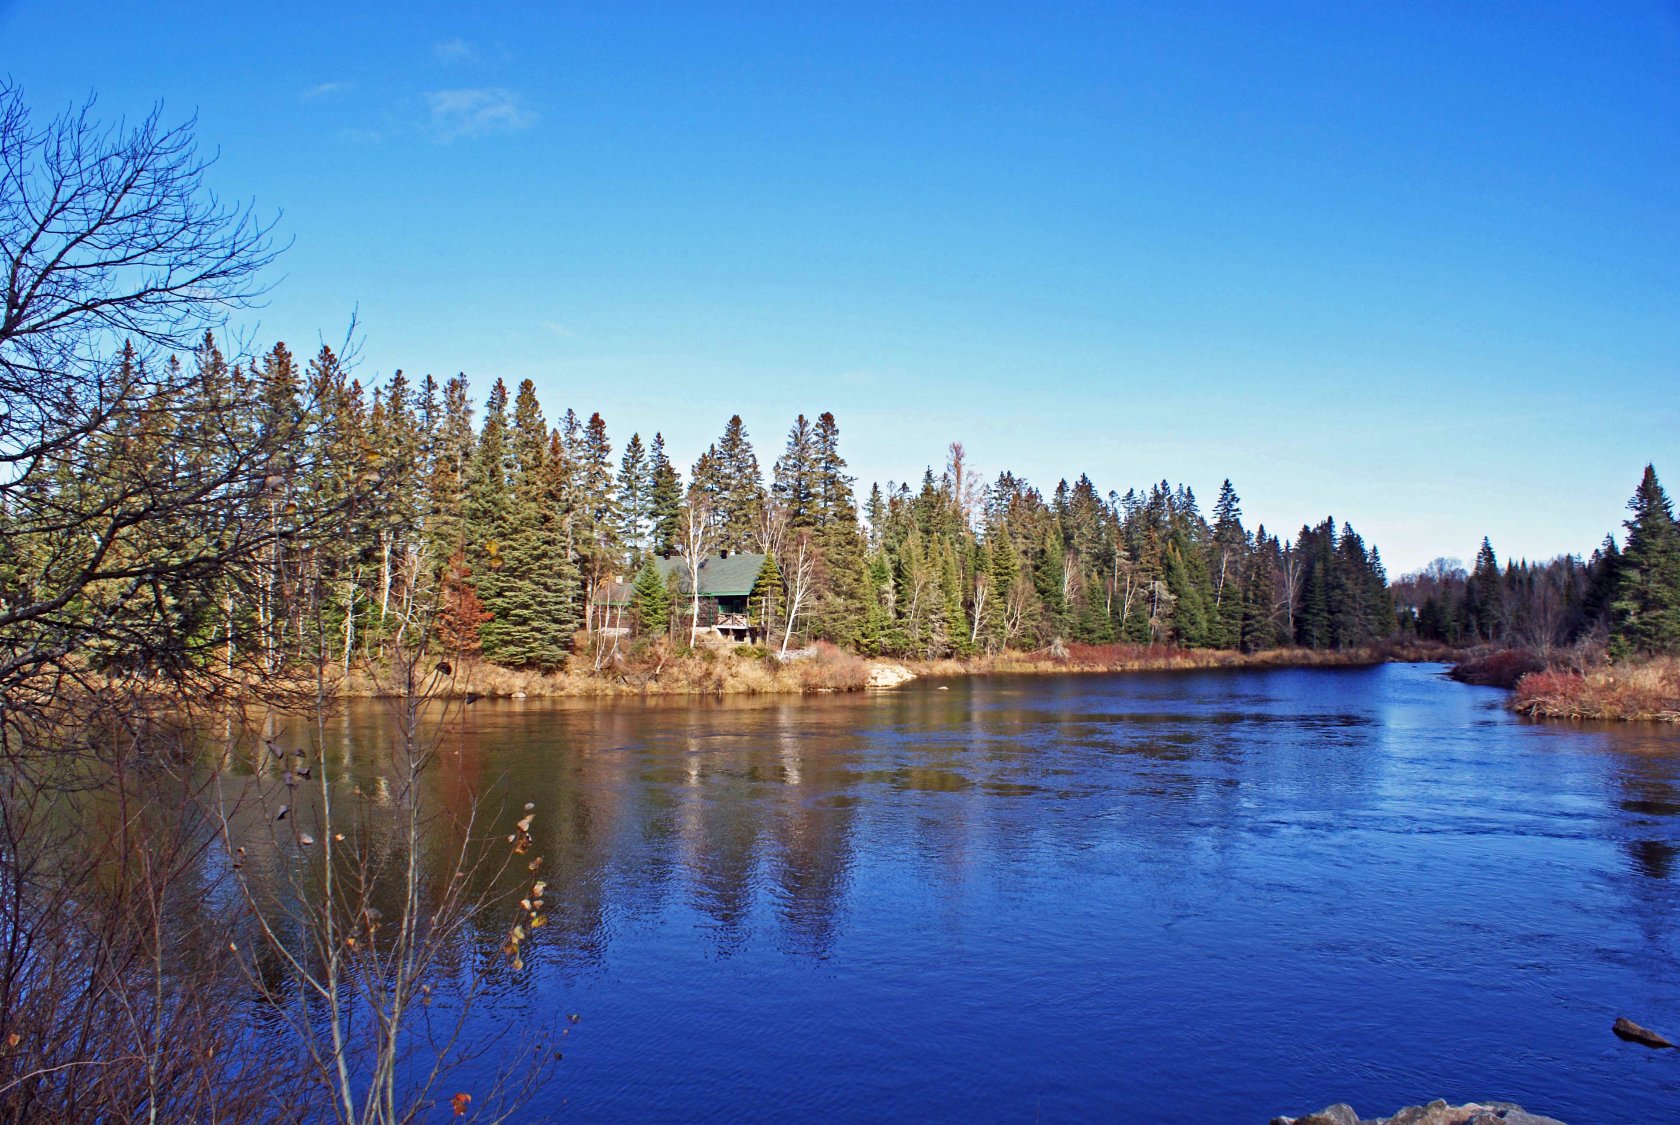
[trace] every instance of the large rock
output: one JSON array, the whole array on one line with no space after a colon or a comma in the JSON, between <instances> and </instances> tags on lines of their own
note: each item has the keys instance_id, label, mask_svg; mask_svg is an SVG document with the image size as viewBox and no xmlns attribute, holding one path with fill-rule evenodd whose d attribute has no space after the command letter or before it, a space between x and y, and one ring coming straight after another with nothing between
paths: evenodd
<instances>
[{"instance_id":1,"label":"large rock","mask_svg":"<svg viewBox=\"0 0 1680 1125\"><path fill-rule=\"evenodd\" d=\"M1344 1103L1339 1103L1300 1118L1278 1117L1272 1119L1271 1125L1565 1125L1556 1119L1528 1113L1514 1103L1500 1102L1470 1103L1454 1106L1443 1100L1436 1100L1424 1105L1407 1107L1388 1118L1361 1119L1351 1107Z\"/></svg>"},{"instance_id":2,"label":"large rock","mask_svg":"<svg viewBox=\"0 0 1680 1125\"><path fill-rule=\"evenodd\" d=\"M1663 1035L1644 1027L1625 1017L1618 1017L1613 1024L1612 1030L1618 1037L1654 1048L1673 1048L1675 1045Z\"/></svg>"},{"instance_id":3,"label":"large rock","mask_svg":"<svg viewBox=\"0 0 1680 1125\"><path fill-rule=\"evenodd\" d=\"M867 686L879 688L895 687L914 679L916 675L903 665L893 662L874 662L870 665Z\"/></svg>"},{"instance_id":4,"label":"large rock","mask_svg":"<svg viewBox=\"0 0 1680 1125\"><path fill-rule=\"evenodd\" d=\"M1345 1103L1338 1103L1299 1118L1279 1117L1273 1119L1270 1125L1362 1125L1355 1110Z\"/></svg>"}]
</instances>

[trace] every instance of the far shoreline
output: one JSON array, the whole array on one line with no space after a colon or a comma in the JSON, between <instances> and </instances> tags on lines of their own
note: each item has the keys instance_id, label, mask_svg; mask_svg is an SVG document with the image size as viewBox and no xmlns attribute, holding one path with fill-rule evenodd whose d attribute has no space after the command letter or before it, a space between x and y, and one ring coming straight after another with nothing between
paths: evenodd
<instances>
[{"instance_id":1,"label":"far shoreline","mask_svg":"<svg viewBox=\"0 0 1680 1125\"><path fill-rule=\"evenodd\" d=\"M598 671L586 669L547 672L507 668L472 658L443 663L448 677L428 685L425 694L438 699L499 699L685 697L737 695L803 695L872 690L887 691L915 679L952 679L997 675L1090 675L1231 669L1362 667L1386 663L1451 663L1464 655L1445 646L1425 643L1372 645L1340 650L1285 648L1248 653L1217 649L1190 649L1169 645L1059 646L1043 650L927 660L864 657L826 644L802 651L798 659L780 660L762 648L698 649L665 653L658 660L623 664ZM380 670L363 668L342 678L332 693L341 698L389 698L403 694Z\"/></svg>"}]
</instances>

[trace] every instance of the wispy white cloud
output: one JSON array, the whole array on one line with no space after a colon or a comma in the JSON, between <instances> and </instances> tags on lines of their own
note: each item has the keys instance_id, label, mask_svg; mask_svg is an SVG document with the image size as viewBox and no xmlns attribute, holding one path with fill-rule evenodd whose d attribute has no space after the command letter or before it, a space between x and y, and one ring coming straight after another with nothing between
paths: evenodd
<instances>
[{"instance_id":1,"label":"wispy white cloud","mask_svg":"<svg viewBox=\"0 0 1680 1125\"><path fill-rule=\"evenodd\" d=\"M481 53L474 44L461 37L454 37L435 44L433 50L438 61L447 65L476 63L481 60Z\"/></svg>"},{"instance_id":2,"label":"wispy white cloud","mask_svg":"<svg viewBox=\"0 0 1680 1125\"><path fill-rule=\"evenodd\" d=\"M433 137L444 144L458 139L472 139L492 134L519 131L538 121L537 113L525 105L519 94L502 88L467 88L435 91L426 94Z\"/></svg>"},{"instance_id":3,"label":"wispy white cloud","mask_svg":"<svg viewBox=\"0 0 1680 1125\"><path fill-rule=\"evenodd\" d=\"M312 101L328 98L348 92L352 87L351 83L339 82L324 82L304 89L300 94L300 98L305 101Z\"/></svg>"},{"instance_id":4,"label":"wispy white cloud","mask_svg":"<svg viewBox=\"0 0 1680 1125\"><path fill-rule=\"evenodd\" d=\"M541 328L560 339L578 339L579 333L565 324L551 320L542 320Z\"/></svg>"}]
</instances>

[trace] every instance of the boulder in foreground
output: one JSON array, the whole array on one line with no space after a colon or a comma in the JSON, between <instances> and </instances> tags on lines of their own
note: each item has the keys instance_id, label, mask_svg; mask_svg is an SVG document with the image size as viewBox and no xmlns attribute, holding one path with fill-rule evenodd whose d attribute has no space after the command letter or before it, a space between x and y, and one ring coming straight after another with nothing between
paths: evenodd
<instances>
[{"instance_id":1,"label":"boulder in foreground","mask_svg":"<svg viewBox=\"0 0 1680 1125\"><path fill-rule=\"evenodd\" d=\"M1454 1106L1441 1099L1424 1105L1405 1107L1390 1117L1360 1118L1350 1105L1338 1103L1299 1118L1283 1116L1273 1118L1270 1125L1565 1125L1554 1118L1528 1113L1519 1106L1506 1102L1469 1103Z\"/></svg>"}]
</instances>

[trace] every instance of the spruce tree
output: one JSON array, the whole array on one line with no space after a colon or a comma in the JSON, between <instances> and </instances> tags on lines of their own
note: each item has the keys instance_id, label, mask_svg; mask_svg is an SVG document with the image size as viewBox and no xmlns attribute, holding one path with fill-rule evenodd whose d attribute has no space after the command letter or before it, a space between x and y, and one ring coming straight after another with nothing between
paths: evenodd
<instances>
[{"instance_id":1,"label":"spruce tree","mask_svg":"<svg viewBox=\"0 0 1680 1125\"><path fill-rule=\"evenodd\" d=\"M1680 653L1680 534L1670 501L1659 482L1652 465L1646 466L1641 482L1627 506L1633 514L1624 524L1628 534L1618 562L1615 595L1610 607L1610 653L1617 660L1631 656Z\"/></svg>"},{"instance_id":2,"label":"spruce tree","mask_svg":"<svg viewBox=\"0 0 1680 1125\"><path fill-rule=\"evenodd\" d=\"M670 595L653 559L649 557L641 566L631 589L631 610L638 632L644 635L664 634L668 626L671 607Z\"/></svg>"},{"instance_id":3,"label":"spruce tree","mask_svg":"<svg viewBox=\"0 0 1680 1125\"><path fill-rule=\"evenodd\" d=\"M775 463L773 493L785 512L789 529L796 530L817 526L816 496L818 467L814 433L806 417L801 413L790 429L785 450Z\"/></svg>"},{"instance_id":4,"label":"spruce tree","mask_svg":"<svg viewBox=\"0 0 1680 1125\"><path fill-rule=\"evenodd\" d=\"M464 555L477 595L490 617L480 630L485 656L494 662L504 659L499 629L508 606L504 600L506 559L501 550L512 524L511 470L512 464L507 414L508 393L504 383L497 379L486 402L484 420L469 470L466 490L465 519L467 545Z\"/></svg>"},{"instance_id":5,"label":"spruce tree","mask_svg":"<svg viewBox=\"0 0 1680 1125\"><path fill-rule=\"evenodd\" d=\"M574 614L568 564L549 509L550 481L547 459L551 445L548 429L537 400L533 383L527 378L518 389L509 444L513 459L509 497L497 539L494 603L487 606L494 616L481 630L486 657L499 663L517 667L558 668L568 652Z\"/></svg>"},{"instance_id":6,"label":"spruce tree","mask_svg":"<svg viewBox=\"0 0 1680 1125\"><path fill-rule=\"evenodd\" d=\"M1207 647L1214 628L1211 585L1199 552L1189 540L1186 533L1181 532L1167 546L1164 574L1167 589L1174 599L1172 626L1175 641L1187 647Z\"/></svg>"},{"instance_id":7,"label":"spruce tree","mask_svg":"<svg viewBox=\"0 0 1680 1125\"><path fill-rule=\"evenodd\" d=\"M995 651L1001 651L1009 642L1009 611L1011 599L1018 596L1017 584L1020 574L1019 560L1006 526L998 522L988 529L988 562L990 569L991 597L996 608L989 622L988 647Z\"/></svg>"},{"instance_id":8,"label":"spruce tree","mask_svg":"<svg viewBox=\"0 0 1680 1125\"><path fill-rule=\"evenodd\" d=\"M1469 627L1473 636L1484 641L1498 640L1502 637L1504 600L1503 580L1491 542L1485 536L1466 586L1466 606Z\"/></svg>"},{"instance_id":9,"label":"spruce tree","mask_svg":"<svg viewBox=\"0 0 1680 1125\"><path fill-rule=\"evenodd\" d=\"M584 593L576 558L578 493L574 469L567 459L563 431L551 430L543 460L541 486L541 509L548 583L554 596L555 632L568 643L580 626L584 615Z\"/></svg>"},{"instance_id":10,"label":"spruce tree","mask_svg":"<svg viewBox=\"0 0 1680 1125\"><path fill-rule=\"evenodd\" d=\"M654 553L667 556L676 550L681 533L683 495L679 476L667 455L662 434L656 432L650 449L649 464L649 510Z\"/></svg>"},{"instance_id":11,"label":"spruce tree","mask_svg":"<svg viewBox=\"0 0 1680 1125\"><path fill-rule=\"evenodd\" d=\"M617 480L619 516L619 539L633 552L640 552L647 547L653 522L651 469L645 449L638 433L633 433L623 451Z\"/></svg>"},{"instance_id":12,"label":"spruce tree","mask_svg":"<svg viewBox=\"0 0 1680 1125\"><path fill-rule=\"evenodd\" d=\"M948 650L959 656L971 654L973 650L971 642L971 624L965 612L963 582L955 551L949 539L943 542L940 581L940 589L944 604L945 628Z\"/></svg>"},{"instance_id":13,"label":"spruce tree","mask_svg":"<svg viewBox=\"0 0 1680 1125\"><path fill-rule=\"evenodd\" d=\"M1209 567L1213 586L1215 618L1210 640L1216 647L1235 648L1241 647L1245 609L1242 595L1244 570L1249 552L1248 536L1241 523L1240 502L1230 479L1223 482L1214 510L1215 519L1212 534L1212 555Z\"/></svg>"},{"instance_id":14,"label":"spruce tree","mask_svg":"<svg viewBox=\"0 0 1680 1125\"><path fill-rule=\"evenodd\" d=\"M1038 549L1033 560L1032 579L1038 602L1044 608L1042 626L1047 632L1039 638L1045 642L1057 639L1064 639L1069 635L1068 603L1065 593L1067 576L1065 551L1059 527L1052 521L1046 520L1039 538Z\"/></svg>"},{"instance_id":15,"label":"spruce tree","mask_svg":"<svg viewBox=\"0 0 1680 1125\"><path fill-rule=\"evenodd\" d=\"M718 548L733 551L749 550L757 541L766 497L759 464L739 414L728 419L723 435L714 448L718 484L714 504L719 526Z\"/></svg>"},{"instance_id":16,"label":"spruce tree","mask_svg":"<svg viewBox=\"0 0 1680 1125\"><path fill-rule=\"evenodd\" d=\"M1586 627L1603 627L1608 631L1612 606L1620 580L1621 554L1613 536L1607 534L1602 544L1593 554L1588 563L1588 577L1582 600L1581 611Z\"/></svg>"},{"instance_id":17,"label":"spruce tree","mask_svg":"<svg viewBox=\"0 0 1680 1125\"><path fill-rule=\"evenodd\" d=\"M1332 643L1330 596L1331 571L1334 564L1334 521L1328 519L1316 529L1303 526L1293 550L1303 573L1298 611L1295 617L1296 631L1295 642L1304 648L1327 649Z\"/></svg>"},{"instance_id":18,"label":"spruce tree","mask_svg":"<svg viewBox=\"0 0 1680 1125\"><path fill-rule=\"evenodd\" d=\"M584 577L584 598L588 605L602 585L623 566L623 550L619 534L620 519L611 454L612 450L603 418L598 412L592 414L585 425L576 463L576 482L578 493L576 549Z\"/></svg>"},{"instance_id":19,"label":"spruce tree","mask_svg":"<svg viewBox=\"0 0 1680 1125\"><path fill-rule=\"evenodd\" d=\"M863 578L866 550L851 487L854 478L846 473L847 463L839 451L839 430L833 413L820 414L813 436L814 471L813 498L815 529L814 541L822 561L823 585L812 602L811 619L814 634L846 647L856 646L859 627L867 611L867 598Z\"/></svg>"},{"instance_id":20,"label":"spruce tree","mask_svg":"<svg viewBox=\"0 0 1680 1125\"><path fill-rule=\"evenodd\" d=\"M603 549L609 550L617 545L619 510L614 488L615 478L611 457L612 448L602 416L593 412L585 426L582 446L578 460L584 514L592 541Z\"/></svg>"},{"instance_id":21,"label":"spruce tree","mask_svg":"<svg viewBox=\"0 0 1680 1125\"><path fill-rule=\"evenodd\" d=\"M881 547L887 512L887 507L879 482L871 485L870 493L865 505L865 516L868 525L866 542L869 550L874 551Z\"/></svg>"},{"instance_id":22,"label":"spruce tree","mask_svg":"<svg viewBox=\"0 0 1680 1125\"><path fill-rule=\"evenodd\" d=\"M443 389L442 414L439 429L434 439L426 489L427 531L426 537L433 566L442 567L458 553L464 558L468 555L467 494L476 448L469 384L463 373L447 381Z\"/></svg>"}]
</instances>

